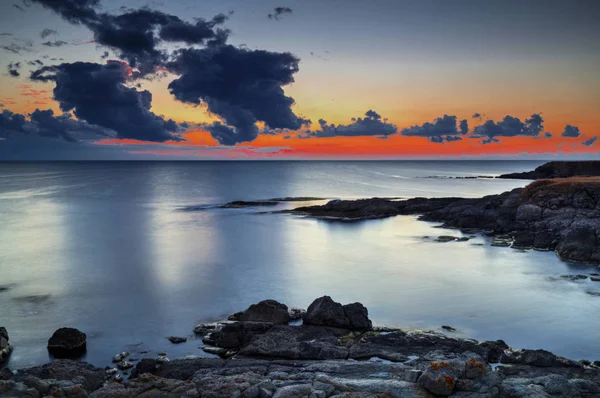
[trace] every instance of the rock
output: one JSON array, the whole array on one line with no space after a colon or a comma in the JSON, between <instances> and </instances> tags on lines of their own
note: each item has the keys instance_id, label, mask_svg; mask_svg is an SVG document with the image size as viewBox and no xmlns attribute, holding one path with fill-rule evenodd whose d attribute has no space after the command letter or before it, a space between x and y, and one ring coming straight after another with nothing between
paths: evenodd
<instances>
[{"instance_id":1,"label":"rock","mask_svg":"<svg viewBox=\"0 0 600 398\"><path fill-rule=\"evenodd\" d=\"M289 311L290 319L292 321L301 320L306 312L306 310L298 308L291 308L287 311Z\"/></svg>"},{"instance_id":2,"label":"rock","mask_svg":"<svg viewBox=\"0 0 600 398\"><path fill-rule=\"evenodd\" d=\"M90 398L136 397L200 397L200 393L197 389L195 384L181 380L177 380L162 378L149 374L143 374L134 379L128 380L121 383L108 383L98 390L90 394Z\"/></svg>"},{"instance_id":3,"label":"rock","mask_svg":"<svg viewBox=\"0 0 600 398\"><path fill-rule=\"evenodd\" d=\"M315 300L308 308L303 318L303 322L308 325L312 325L327 326L355 330L371 330L372 324L368 317L368 310L361 303L354 303L345 305L335 302L328 296L324 296Z\"/></svg>"},{"instance_id":4,"label":"rock","mask_svg":"<svg viewBox=\"0 0 600 398\"><path fill-rule=\"evenodd\" d=\"M567 275L561 275L560 278L572 281L579 281L583 280L588 279L588 276L581 274L572 275L574 274L569 274Z\"/></svg>"},{"instance_id":5,"label":"rock","mask_svg":"<svg viewBox=\"0 0 600 398\"><path fill-rule=\"evenodd\" d=\"M497 340L495 341L487 341L479 343L479 346L483 347L486 351L486 355L485 358L488 363L496 363L500 362L501 357L504 355L505 351L511 348L502 340Z\"/></svg>"},{"instance_id":6,"label":"rock","mask_svg":"<svg viewBox=\"0 0 600 398\"><path fill-rule=\"evenodd\" d=\"M451 395L454 390L456 381L455 378L439 369L433 370L428 368L419 378L417 384L433 394L446 396Z\"/></svg>"},{"instance_id":7,"label":"rock","mask_svg":"<svg viewBox=\"0 0 600 398\"><path fill-rule=\"evenodd\" d=\"M529 179L534 180L538 179L559 178L564 178L576 176L600 176L600 162L596 161L553 161L544 164L538 167L533 171L518 173L505 174L498 176L498 178L519 179Z\"/></svg>"},{"instance_id":8,"label":"rock","mask_svg":"<svg viewBox=\"0 0 600 398\"><path fill-rule=\"evenodd\" d=\"M215 332L210 335L206 342L224 348L239 348L245 345L256 335L264 333L273 327L274 324L263 322L235 322L224 326L221 330Z\"/></svg>"},{"instance_id":9,"label":"rock","mask_svg":"<svg viewBox=\"0 0 600 398\"><path fill-rule=\"evenodd\" d=\"M126 361L122 361L117 363L117 367L121 370L126 370L131 368L135 366L134 365L132 362Z\"/></svg>"},{"instance_id":10,"label":"rock","mask_svg":"<svg viewBox=\"0 0 600 398\"><path fill-rule=\"evenodd\" d=\"M442 325L441 328L445 330L453 332L457 330L456 329L450 326L446 325Z\"/></svg>"},{"instance_id":11,"label":"rock","mask_svg":"<svg viewBox=\"0 0 600 398\"><path fill-rule=\"evenodd\" d=\"M281 323L288 323L291 319L291 317L287 306L274 300L264 300L256 304L253 304L244 311L240 313L234 314L235 320L240 321L258 322Z\"/></svg>"},{"instance_id":12,"label":"rock","mask_svg":"<svg viewBox=\"0 0 600 398\"><path fill-rule=\"evenodd\" d=\"M5 327L0 327L0 363L4 362L10 355L12 351L12 347L9 342L9 338L8 333Z\"/></svg>"},{"instance_id":13,"label":"rock","mask_svg":"<svg viewBox=\"0 0 600 398\"><path fill-rule=\"evenodd\" d=\"M122 361L130 355L130 353L128 352L124 352L117 354L113 357L112 361L113 363L117 363Z\"/></svg>"},{"instance_id":14,"label":"rock","mask_svg":"<svg viewBox=\"0 0 600 398\"><path fill-rule=\"evenodd\" d=\"M77 358L83 355L86 350L86 334L74 328L61 328L56 330L49 340L47 347L49 352L57 358Z\"/></svg>"},{"instance_id":15,"label":"rock","mask_svg":"<svg viewBox=\"0 0 600 398\"><path fill-rule=\"evenodd\" d=\"M18 370L14 377L15 381L21 381L30 376L33 376L39 379L48 379L74 381L87 391L92 391L97 389L104 383L106 376L106 370L98 368L88 363L65 359L57 359L54 362L40 366L32 367Z\"/></svg>"},{"instance_id":16,"label":"rock","mask_svg":"<svg viewBox=\"0 0 600 398\"><path fill-rule=\"evenodd\" d=\"M278 201L234 201L225 204L221 206L218 207L223 208L242 208L249 207L270 206L274 206L278 204Z\"/></svg>"},{"instance_id":17,"label":"rock","mask_svg":"<svg viewBox=\"0 0 600 398\"><path fill-rule=\"evenodd\" d=\"M180 344L188 341L186 337L181 337L171 336L167 339L173 344Z\"/></svg>"},{"instance_id":18,"label":"rock","mask_svg":"<svg viewBox=\"0 0 600 398\"><path fill-rule=\"evenodd\" d=\"M441 242L445 243L446 242L455 241L457 238L453 236L441 235L443 236L439 236L434 240L437 242Z\"/></svg>"}]
</instances>

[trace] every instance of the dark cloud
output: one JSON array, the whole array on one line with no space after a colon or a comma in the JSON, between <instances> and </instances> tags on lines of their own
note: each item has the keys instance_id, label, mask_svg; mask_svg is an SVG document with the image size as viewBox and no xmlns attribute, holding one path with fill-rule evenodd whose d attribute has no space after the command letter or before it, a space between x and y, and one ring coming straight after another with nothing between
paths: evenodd
<instances>
[{"instance_id":1,"label":"dark cloud","mask_svg":"<svg viewBox=\"0 0 600 398\"><path fill-rule=\"evenodd\" d=\"M43 42L42 45L50 47L60 47L68 44L69 43L61 40L57 40L59 41L51 41Z\"/></svg>"},{"instance_id":2,"label":"dark cloud","mask_svg":"<svg viewBox=\"0 0 600 398\"><path fill-rule=\"evenodd\" d=\"M41 60L37 59L36 60L28 61L28 65L35 66L42 66L43 64L43 62Z\"/></svg>"},{"instance_id":3,"label":"dark cloud","mask_svg":"<svg viewBox=\"0 0 600 398\"><path fill-rule=\"evenodd\" d=\"M591 138L582 142L582 145L587 146L591 146L597 141L599 137L597 136L595 136Z\"/></svg>"},{"instance_id":4,"label":"dark cloud","mask_svg":"<svg viewBox=\"0 0 600 398\"><path fill-rule=\"evenodd\" d=\"M580 137L581 133L578 127L571 125L566 125L562 134L562 137L566 137L575 138Z\"/></svg>"},{"instance_id":5,"label":"dark cloud","mask_svg":"<svg viewBox=\"0 0 600 398\"><path fill-rule=\"evenodd\" d=\"M372 110L368 110L365 114L365 117L352 118L352 122L346 125L339 125L329 124L323 118L318 121L320 129L312 132L308 131L305 133L310 136L317 137L353 136L386 136L397 133L397 126L387 122L387 119L383 119L378 113Z\"/></svg>"},{"instance_id":6,"label":"dark cloud","mask_svg":"<svg viewBox=\"0 0 600 398\"><path fill-rule=\"evenodd\" d=\"M47 28L46 28L40 32L40 37L43 39L51 35L56 35L59 33L55 30Z\"/></svg>"},{"instance_id":7,"label":"dark cloud","mask_svg":"<svg viewBox=\"0 0 600 398\"><path fill-rule=\"evenodd\" d=\"M125 64L115 61L110 61L104 65L93 63L80 62L43 67L32 73L31 79L35 81L53 81L56 85L53 91L54 99L59 102L62 112L68 112L73 111L76 117L80 120L115 131L119 138L128 138L149 141L162 142L168 140L179 140L178 135L173 134L180 130L180 126L172 120L166 120L150 111L152 99L152 95L148 90L139 91L125 85L128 78L129 68Z\"/></svg>"},{"instance_id":8,"label":"dark cloud","mask_svg":"<svg viewBox=\"0 0 600 398\"><path fill-rule=\"evenodd\" d=\"M0 33L0 36L12 36L12 35L11 33L3 32L5 33Z\"/></svg>"},{"instance_id":9,"label":"dark cloud","mask_svg":"<svg viewBox=\"0 0 600 398\"><path fill-rule=\"evenodd\" d=\"M293 75L297 72L299 59L289 53L281 53L240 48L229 45L223 45L201 49L190 48L178 51L173 61L167 64L167 68L172 72L181 76L168 85L170 92L180 101L197 105L206 104L210 112L219 116L229 127L229 131L225 131L223 124L215 124L208 129L218 139L222 139L228 143L252 141L259 133L255 125L256 121L262 121L271 129L298 129L308 121L296 116L291 108L294 103L293 98L286 96L282 87L294 81Z\"/></svg>"},{"instance_id":10,"label":"dark cloud","mask_svg":"<svg viewBox=\"0 0 600 398\"><path fill-rule=\"evenodd\" d=\"M70 142L75 142L80 139L91 138L97 138L100 136L110 136L112 132L99 126L95 126L79 120L73 119L71 115L67 113L54 117L54 113L51 109L43 110L36 109L35 111L28 115L29 119L28 121L24 115L5 110L0 115L0 137L10 139L21 134L35 134L41 137L54 138L58 138Z\"/></svg>"},{"instance_id":11,"label":"dark cloud","mask_svg":"<svg viewBox=\"0 0 600 398\"><path fill-rule=\"evenodd\" d=\"M550 132L545 132L544 135L545 138L552 138L552 133Z\"/></svg>"},{"instance_id":12,"label":"dark cloud","mask_svg":"<svg viewBox=\"0 0 600 398\"><path fill-rule=\"evenodd\" d=\"M182 20L176 16L145 8L136 10L130 9L119 15L98 12L99 0L32 0L37 3L56 12L69 22L84 25L93 32L95 43L110 47L118 51L120 57L128 62L132 68L138 68L141 76L155 72L156 68L166 62L168 54L164 51L157 48L161 41L174 42L182 42L188 44L217 45L225 43L229 34L228 30L216 28L223 23L228 17L222 13L209 20L198 18L192 23Z\"/></svg>"},{"instance_id":13,"label":"dark cloud","mask_svg":"<svg viewBox=\"0 0 600 398\"><path fill-rule=\"evenodd\" d=\"M109 52L105 51L101 56L101 59L106 59L110 56Z\"/></svg>"},{"instance_id":14,"label":"dark cloud","mask_svg":"<svg viewBox=\"0 0 600 398\"><path fill-rule=\"evenodd\" d=\"M25 11L22 7L16 4L13 4L12 6L23 12Z\"/></svg>"},{"instance_id":15,"label":"dark cloud","mask_svg":"<svg viewBox=\"0 0 600 398\"><path fill-rule=\"evenodd\" d=\"M445 115L442 117L437 118L432 122L427 122L421 125L417 125L405 128L400 132L401 135L410 136L427 137L431 142L438 143L442 143L445 141L458 141L450 137L454 137L467 134L469 129L467 119L461 120L457 125L457 117L453 115Z\"/></svg>"},{"instance_id":16,"label":"dark cloud","mask_svg":"<svg viewBox=\"0 0 600 398\"><path fill-rule=\"evenodd\" d=\"M497 137L504 137L527 136L537 137L543 130L543 118L538 114L532 114L531 117L523 122L518 118L509 115L505 116L503 120L496 122L492 120L488 120L482 125L475 127L471 136L474 138L482 138L482 143L498 142Z\"/></svg>"},{"instance_id":17,"label":"dark cloud","mask_svg":"<svg viewBox=\"0 0 600 398\"><path fill-rule=\"evenodd\" d=\"M269 13L268 16L269 19L279 20L284 14L292 14L293 12L292 8L286 7L277 7L274 9L274 13Z\"/></svg>"},{"instance_id":18,"label":"dark cloud","mask_svg":"<svg viewBox=\"0 0 600 398\"><path fill-rule=\"evenodd\" d=\"M472 116L472 118L476 119L480 119L482 117L480 113L474 113Z\"/></svg>"},{"instance_id":19,"label":"dark cloud","mask_svg":"<svg viewBox=\"0 0 600 398\"><path fill-rule=\"evenodd\" d=\"M19 70L21 66L21 62L15 62L13 63L9 63L7 67L9 74L14 77L18 77L21 75L20 74Z\"/></svg>"}]
</instances>

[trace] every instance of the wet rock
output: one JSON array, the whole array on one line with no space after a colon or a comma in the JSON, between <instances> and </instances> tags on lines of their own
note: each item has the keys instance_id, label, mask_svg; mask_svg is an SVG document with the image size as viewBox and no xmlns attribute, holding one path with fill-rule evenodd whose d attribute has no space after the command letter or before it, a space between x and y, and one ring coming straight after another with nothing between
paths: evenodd
<instances>
[{"instance_id":1,"label":"wet rock","mask_svg":"<svg viewBox=\"0 0 600 398\"><path fill-rule=\"evenodd\" d=\"M77 358L83 355L86 351L86 334L74 328L61 328L56 330L49 340L47 347L49 352L57 358Z\"/></svg>"},{"instance_id":2,"label":"wet rock","mask_svg":"<svg viewBox=\"0 0 600 398\"><path fill-rule=\"evenodd\" d=\"M498 363L506 350L508 350L511 348L502 340L497 340L495 341L487 341L479 343L479 347L480 346L485 349L486 353L485 358L488 363Z\"/></svg>"},{"instance_id":3,"label":"wet rock","mask_svg":"<svg viewBox=\"0 0 600 398\"><path fill-rule=\"evenodd\" d=\"M368 330L372 328L372 324L368 317L368 310L361 303L354 303L345 305L335 302L330 296L324 296L315 300L308 308L303 318L303 322L308 325L328 326L333 327L355 330Z\"/></svg>"},{"instance_id":4,"label":"wet rock","mask_svg":"<svg viewBox=\"0 0 600 398\"><path fill-rule=\"evenodd\" d=\"M446 325L442 325L441 328L445 330L453 332L457 330L453 327Z\"/></svg>"},{"instance_id":5,"label":"wet rock","mask_svg":"<svg viewBox=\"0 0 600 398\"><path fill-rule=\"evenodd\" d=\"M132 362L126 361L122 361L117 363L117 367L121 370L126 370L131 368L135 366L134 365Z\"/></svg>"},{"instance_id":6,"label":"wet rock","mask_svg":"<svg viewBox=\"0 0 600 398\"><path fill-rule=\"evenodd\" d=\"M197 389L195 384L181 380L177 380L162 378L149 374L141 374L135 379L128 380L121 383L108 383L98 390L90 394L90 398L134 397L199 397L200 393Z\"/></svg>"},{"instance_id":7,"label":"wet rock","mask_svg":"<svg viewBox=\"0 0 600 398\"><path fill-rule=\"evenodd\" d=\"M112 362L115 363L121 362L122 361L130 355L130 353L128 352L124 352L117 354L112 358Z\"/></svg>"},{"instance_id":8,"label":"wet rock","mask_svg":"<svg viewBox=\"0 0 600 398\"><path fill-rule=\"evenodd\" d=\"M417 384L433 394L445 396L451 395L454 390L456 379L452 376L448 374L442 369L437 368L433 369L427 369L419 378Z\"/></svg>"},{"instance_id":9,"label":"wet rock","mask_svg":"<svg viewBox=\"0 0 600 398\"><path fill-rule=\"evenodd\" d=\"M4 362L10 355L12 351L12 347L9 342L9 338L8 333L5 327L0 327L0 363Z\"/></svg>"},{"instance_id":10,"label":"wet rock","mask_svg":"<svg viewBox=\"0 0 600 398\"><path fill-rule=\"evenodd\" d=\"M181 337L171 336L167 339L173 344L179 344L187 342L187 338L185 337Z\"/></svg>"},{"instance_id":11,"label":"wet rock","mask_svg":"<svg viewBox=\"0 0 600 398\"><path fill-rule=\"evenodd\" d=\"M206 340L207 344L212 344L224 348L240 348L246 344L256 335L264 333L272 328L274 324L263 322L235 322L230 324L225 325L222 329L211 334Z\"/></svg>"},{"instance_id":12,"label":"wet rock","mask_svg":"<svg viewBox=\"0 0 600 398\"><path fill-rule=\"evenodd\" d=\"M57 359L54 362L40 366L32 367L18 370L14 377L15 381L21 381L29 376L33 376L39 379L48 379L72 381L80 385L87 391L92 391L97 389L104 383L106 376L106 370L97 368L89 363L65 359Z\"/></svg>"},{"instance_id":13,"label":"wet rock","mask_svg":"<svg viewBox=\"0 0 600 398\"><path fill-rule=\"evenodd\" d=\"M244 311L233 315L229 320L256 322L283 323L288 323L291 319L288 307L284 304L278 302L274 300L264 300L256 304L253 304Z\"/></svg>"},{"instance_id":14,"label":"wet rock","mask_svg":"<svg viewBox=\"0 0 600 398\"><path fill-rule=\"evenodd\" d=\"M574 274L569 274L567 275L561 275L560 278L565 279L571 281L579 281L583 280L588 279L588 275L578 274L572 275Z\"/></svg>"},{"instance_id":15,"label":"wet rock","mask_svg":"<svg viewBox=\"0 0 600 398\"><path fill-rule=\"evenodd\" d=\"M223 208L238 208L253 207L270 206L274 206L278 204L278 201L234 201L225 204L221 206L218 207Z\"/></svg>"},{"instance_id":16,"label":"wet rock","mask_svg":"<svg viewBox=\"0 0 600 398\"><path fill-rule=\"evenodd\" d=\"M287 311L289 311L290 319L292 321L301 320L306 312L306 310L298 308L291 308Z\"/></svg>"},{"instance_id":17,"label":"wet rock","mask_svg":"<svg viewBox=\"0 0 600 398\"><path fill-rule=\"evenodd\" d=\"M457 238L453 236L443 235L438 237L434 240L437 242L441 242L444 243L446 242L455 241Z\"/></svg>"},{"instance_id":18,"label":"wet rock","mask_svg":"<svg viewBox=\"0 0 600 398\"><path fill-rule=\"evenodd\" d=\"M600 282L600 277L597 277L593 276L589 278L591 279L589 280L596 282Z\"/></svg>"}]
</instances>

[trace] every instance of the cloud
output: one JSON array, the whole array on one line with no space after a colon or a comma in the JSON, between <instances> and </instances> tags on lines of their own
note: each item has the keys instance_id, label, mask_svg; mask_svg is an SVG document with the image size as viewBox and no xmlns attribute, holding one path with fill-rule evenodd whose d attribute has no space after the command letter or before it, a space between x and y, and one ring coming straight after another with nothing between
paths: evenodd
<instances>
[{"instance_id":1,"label":"cloud","mask_svg":"<svg viewBox=\"0 0 600 398\"><path fill-rule=\"evenodd\" d=\"M583 145L588 147L591 146L597 141L599 137L597 136L595 136L591 138L582 142L582 146Z\"/></svg>"},{"instance_id":2,"label":"cloud","mask_svg":"<svg viewBox=\"0 0 600 398\"><path fill-rule=\"evenodd\" d=\"M29 52L33 51L31 49L33 45L33 43L29 41L22 41L22 44L16 43L14 42L8 45L0 45L0 49L3 49L7 51L11 52L15 54L19 54L22 52Z\"/></svg>"},{"instance_id":3,"label":"cloud","mask_svg":"<svg viewBox=\"0 0 600 398\"><path fill-rule=\"evenodd\" d=\"M195 105L206 104L209 111L218 116L229 126L229 130L225 131L224 124L218 123L209 128L214 137L230 146L232 142L245 142L254 140L258 134L258 128L254 125L258 121L263 121L269 128L296 130L308 121L295 115L291 108L294 103L293 98L286 96L282 88L294 81L294 75L298 70L299 59L289 53L281 53L235 47L230 45L222 45L201 49L191 48L178 51L173 61L166 64L169 71L180 76L169 84L168 88L177 100Z\"/></svg>"},{"instance_id":4,"label":"cloud","mask_svg":"<svg viewBox=\"0 0 600 398\"><path fill-rule=\"evenodd\" d=\"M52 81L56 84L53 92L55 100L59 102L62 112L73 112L78 119L115 131L119 138L128 138L149 141L163 142L169 140L179 140L177 133L180 129L179 125L172 120L166 120L150 111L152 99L152 94L146 90L140 91L125 85L128 77L129 67L123 63L116 61L110 61L106 64L100 64L83 62L65 63L55 66L45 66L31 73L31 80L45 82Z\"/></svg>"},{"instance_id":5,"label":"cloud","mask_svg":"<svg viewBox=\"0 0 600 398\"><path fill-rule=\"evenodd\" d=\"M222 13L209 20L198 18L192 23L182 20L176 16L145 8L136 10L127 8L124 13L117 15L98 12L99 0L31 0L56 12L69 22L86 26L93 32L95 42L100 45L107 46L118 51L121 58L127 61L132 68L137 68L141 76L155 72L156 68L166 62L168 55L165 51L157 48L161 41L172 42L182 42L188 44L215 45L225 43L229 34L229 30L216 28L226 21L228 17Z\"/></svg>"},{"instance_id":6,"label":"cloud","mask_svg":"<svg viewBox=\"0 0 600 398\"><path fill-rule=\"evenodd\" d=\"M9 74L13 77L18 77L21 75L20 74L19 70L21 66L21 62L15 62L13 63L9 63L7 67Z\"/></svg>"},{"instance_id":7,"label":"cloud","mask_svg":"<svg viewBox=\"0 0 600 398\"><path fill-rule=\"evenodd\" d=\"M417 125L402 129L400 134L406 136L415 136L428 138L430 142L439 143L448 142L457 140L450 137L455 137L467 134L469 129L467 120L463 119L457 125L457 117L453 115L445 115L442 117L438 117L432 122L427 122L421 125Z\"/></svg>"},{"instance_id":8,"label":"cloud","mask_svg":"<svg viewBox=\"0 0 600 398\"><path fill-rule=\"evenodd\" d=\"M114 133L99 126L91 125L83 121L77 120L72 118L71 114L67 113L55 117L52 109L42 110L37 109L29 115L20 114L5 110L0 113L0 137L10 139L21 134L35 134L41 137L54 138L58 138L70 142L75 142L80 139L113 136ZM28 115L29 120L25 119Z\"/></svg>"},{"instance_id":9,"label":"cloud","mask_svg":"<svg viewBox=\"0 0 600 398\"><path fill-rule=\"evenodd\" d=\"M543 130L543 118L538 114L532 114L531 117L523 122L518 118L509 115L505 116L503 120L496 122L492 120L488 120L480 126L475 127L471 135L472 138L482 138L482 143L486 144L493 142L499 142L498 137L504 137L527 136L537 137Z\"/></svg>"},{"instance_id":10,"label":"cloud","mask_svg":"<svg viewBox=\"0 0 600 398\"><path fill-rule=\"evenodd\" d=\"M481 118L481 114L479 113L474 113L472 116L472 118L476 119L480 119Z\"/></svg>"},{"instance_id":11,"label":"cloud","mask_svg":"<svg viewBox=\"0 0 600 398\"><path fill-rule=\"evenodd\" d=\"M545 138L552 138L552 136L553 136L551 132L545 132L544 135Z\"/></svg>"},{"instance_id":12,"label":"cloud","mask_svg":"<svg viewBox=\"0 0 600 398\"><path fill-rule=\"evenodd\" d=\"M25 11L22 7L16 4L13 4L12 6L23 12Z\"/></svg>"},{"instance_id":13,"label":"cloud","mask_svg":"<svg viewBox=\"0 0 600 398\"><path fill-rule=\"evenodd\" d=\"M274 9L274 13L269 13L268 16L269 19L279 20L283 15L288 14L292 14L293 12L292 8L286 7L277 7Z\"/></svg>"},{"instance_id":14,"label":"cloud","mask_svg":"<svg viewBox=\"0 0 600 398\"><path fill-rule=\"evenodd\" d=\"M3 32L5 33L0 33L0 36L12 36L12 34L7 32Z\"/></svg>"},{"instance_id":15,"label":"cloud","mask_svg":"<svg viewBox=\"0 0 600 398\"><path fill-rule=\"evenodd\" d=\"M562 134L562 137L576 138L580 136L582 134L581 133L578 127L571 125L566 125Z\"/></svg>"},{"instance_id":16,"label":"cloud","mask_svg":"<svg viewBox=\"0 0 600 398\"><path fill-rule=\"evenodd\" d=\"M46 28L40 32L40 37L43 39L51 35L56 35L59 33L55 30L47 28Z\"/></svg>"},{"instance_id":17,"label":"cloud","mask_svg":"<svg viewBox=\"0 0 600 398\"><path fill-rule=\"evenodd\" d=\"M352 136L386 136L397 133L397 126L387 122L387 119L382 119L378 113L372 110L368 110L365 114L365 117L352 118L352 122L346 125L338 124L340 125L329 124L323 118L318 121L320 129L312 132L310 131L305 132L308 136L319 137Z\"/></svg>"},{"instance_id":18,"label":"cloud","mask_svg":"<svg viewBox=\"0 0 600 398\"><path fill-rule=\"evenodd\" d=\"M60 47L68 44L70 43L60 40L56 41L51 41L43 42L42 45L50 47Z\"/></svg>"}]
</instances>

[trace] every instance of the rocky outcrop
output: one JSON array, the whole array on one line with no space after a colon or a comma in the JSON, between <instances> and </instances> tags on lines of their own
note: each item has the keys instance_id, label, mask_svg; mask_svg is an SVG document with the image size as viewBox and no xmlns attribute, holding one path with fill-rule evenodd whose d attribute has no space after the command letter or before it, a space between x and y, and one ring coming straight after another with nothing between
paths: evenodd
<instances>
[{"instance_id":1,"label":"rocky outcrop","mask_svg":"<svg viewBox=\"0 0 600 398\"><path fill-rule=\"evenodd\" d=\"M252 305L244 311L234 314L228 318L231 320L242 321L259 322L282 323L286 323L290 322L291 318L290 312L287 306L274 300L264 300Z\"/></svg>"},{"instance_id":2,"label":"rocky outcrop","mask_svg":"<svg viewBox=\"0 0 600 398\"><path fill-rule=\"evenodd\" d=\"M543 179L562 178L588 176L600 176L600 161L554 161L543 164L532 171L516 173L505 174L498 176L498 178L511 179L528 179L532 180Z\"/></svg>"},{"instance_id":3,"label":"rocky outcrop","mask_svg":"<svg viewBox=\"0 0 600 398\"><path fill-rule=\"evenodd\" d=\"M10 355L12 351L12 347L9 342L9 338L8 333L5 327L0 327L0 363L4 362Z\"/></svg>"},{"instance_id":4,"label":"rocky outcrop","mask_svg":"<svg viewBox=\"0 0 600 398\"><path fill-rule=\"evenodd\" d=\"M278 204L279 202L278 201L274 201L268 200L270 201L235 201L227 203L218 207L223 208L236 208L255 207L270 206L274 206Z\"/></svg>"},{"instance_id":5,"label":"rocky outcrop","mask_svg":"<svg viewBox=\"0 0 600 398\"><path fill-rule=\"evenodd\" d=\"M87 338L86 334L74 328L61 328L56 330L49 340L47 347L49 352L57 358L77 358L83 355L86 351L86 342Z\"/></svg>"},{"instance_id":6,"label":"rocky outcrop","mask_svg":"<svg viewBox=\"0 0 600 398\"><path fill-rule=\"evenodd\" d=\"M468 233L478 230L494 236L494 244L500 246L511 246L521 248L531 248L555 251L563 259L594 263L600 263L600 179L593 177L573 178L535 181L526 187L477 199L445 198L424 199L419 198L402 201L394 201L376 198L353 201L331 201L325 205L302 207L291 211L311 216L347 220L378 218L406 214L421 214L420 220L442 222L444 226L461 229Z\"/></svg>"},{"instance_id":7,"label":"rocky outcrop","mask_svg":"<svg viewBox=\"0 0 600 398\"><path fill-rule=\"evenodd\" d=\"M304 324L313 325L325 326L355 330L368 330L372 328L372 324L368 317L368 310L360 303L354 303L345 305L335 302L330 296L324 296L317 299L311 303L303 317Z\"/></svg>"}]
</instances>

